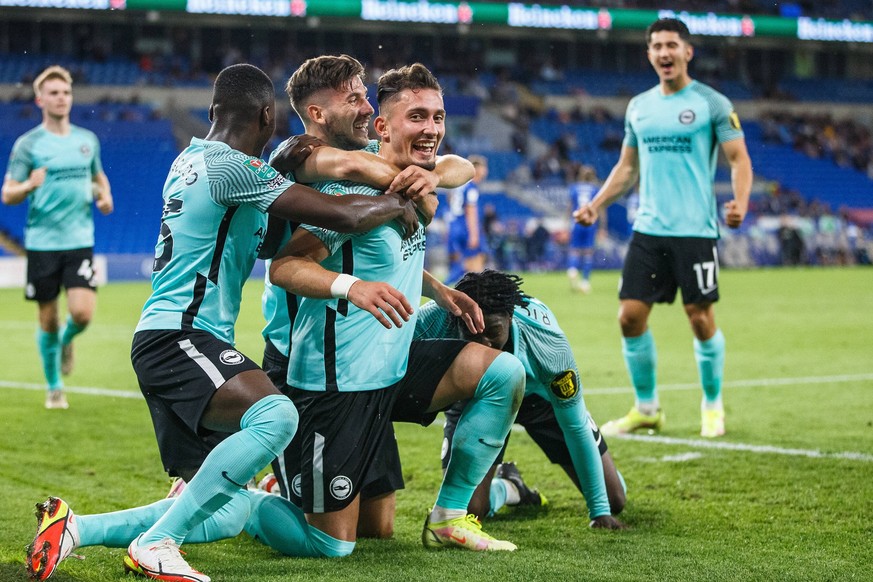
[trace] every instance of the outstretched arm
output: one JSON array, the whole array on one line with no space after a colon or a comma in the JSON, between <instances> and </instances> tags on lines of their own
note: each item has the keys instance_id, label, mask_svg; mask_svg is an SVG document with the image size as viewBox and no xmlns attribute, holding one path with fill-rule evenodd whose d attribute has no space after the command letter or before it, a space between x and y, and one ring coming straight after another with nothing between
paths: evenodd
<instances>
[{"instance_id":1,"label":"outstretched arm","mask_svg":"<svg viewBox=\"0 0 873 582\"><path fill-rule=\"evenodd\" d=\"M625 145L622 148L619 160L612 170L595 197L590 203L576 211L573 216L578 223L589 226L597 221L600 209L608 207L614 200L628 191L636 182L639 177L639 158L637 148L630 147Z\"/></svg>"},{"instance_id":2,"label":"outstretched arm","mask_svg":"<svg viewBox=\"0 0 873 582\"><path fill-rule=\"evenodd\" d=\"M296 182L283 192L268 208L268 213L287 220L320 227L339 232L365 232L393 219L399 219L404 227L408 239L419 227L415 204L400 195L391 193L379 196L348 195L342 196L330 196Z\"/></svg>"},{"instance_id":3,"label":"outstretched arm","mask_svg":"<svg viewBox=\"0 0 873 582\"><path fill-rule=\"evenodd\" d=\"M96 187L95 197L95 202L98 209L103 215L108 215L114 210L114 202L112 197L110 184L105 173L101 172L93 176L93 181Z\"/></svg>"}]
</instances>

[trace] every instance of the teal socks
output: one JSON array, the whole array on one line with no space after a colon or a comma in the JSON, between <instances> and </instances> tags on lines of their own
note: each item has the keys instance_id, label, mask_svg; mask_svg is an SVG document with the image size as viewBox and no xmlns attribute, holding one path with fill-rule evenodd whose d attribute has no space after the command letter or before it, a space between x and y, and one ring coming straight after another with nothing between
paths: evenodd
<instances>
[{"instance_id":1,"label":"teal socks","mask_svg":"<svg viewBox=\"0 0 873 582\"><path fill-rule=\"evenodd\" d=\"M60 341L61 345L66 345L72 342L73 338L84 330L86 326L81 326L75 323L71 315L68 315L65 325L61 333Z\"/></svg>"},{"instance_id":2,"label":"teal socks","mask_svg":"<svg viewBox=\"0 0 873 582\"><path fill-rule=\"evenodd\" d=\"M624 359L636 394L637 407L657 408L656 377L657 354L652 332L647 329L643 334L637 337L622 337L622 343Z\"/></svg>"},{"instance_id":3,"label":"teal socks","mask_svg":"<svg viewBox=\"0 0 873 582\"><path fill-rule=\"evenodd\" d=\"M342 557L351 554L356 544L352 542L336 539L308 524L302 510L288 500L278 496L259 491L251 491L251 515L245 526L245 531L257 540L285 555L301 557Z\"/></svg>"},{"instance_id":4,"label":"teal socks","mask_svg":"<svg viewBox=\"0 0 873 582\"><path fill-rule=\"evenodd\" d=\"M721 330L717 329L714 335L704 342L694 338L694 351L704 395L704 405L708 408L720 409L723 405L721 396L725 354L725 339Z\"/></svg>"},{"instance_id":5,"label":"teal socks","mask_svg":"<svg viewBox=\"0 0 873 582\"><path fill-rule=\"evenodd\" d=\"M486 370L479 382L473 397L467 404L458 422L451 446L450 459L436 504L440 508L466 511L475 489L485 476L503 447L523 397L525 386L525 373L521 362L512 354L500 353Z\"/></svg>"},{"instance_id":6,"label":"teal socks","mask_svg":"<svg viewBox=\"0 0 873 582\"><path fill-rule=\"evenodd\" d=\"M240 422L241 430L225 439L210 453L197 473L173 505L141 538L140 544L154 543L169 537L180 545L194 528L208 518L240 492L247 482L284 450L295 433L298 422L298 414L292 402L285 396L277 394L263 398L251 406Z\"/></svg>"},{"instance_id":7,"label":"teal socks","mask_svg":"<svg viewBox=\"0 0 873 582\"><path fill-rule=\"evenodd\" d=\"M63 388L63 383L61 379L60 362L61 347L58 332L47 332L38 328L37 335L37 343L42 363L44 373L48 386L48 390L57 390Z\"/></svg>"}]
</instances>

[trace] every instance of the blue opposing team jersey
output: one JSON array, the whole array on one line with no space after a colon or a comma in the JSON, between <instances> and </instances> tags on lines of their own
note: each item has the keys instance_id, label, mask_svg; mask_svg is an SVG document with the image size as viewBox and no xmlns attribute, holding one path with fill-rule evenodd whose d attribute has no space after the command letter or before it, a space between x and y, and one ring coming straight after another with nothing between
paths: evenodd
<instances>
[{"instance_id":1,"label":"blue opposing team jersey","mask_svg":"<svg viewBox=\"0 0 873 582\"><path fill-rule=\"evenodd\" d=\"M44 167L47 171L44 183L29 195L24 245L27 250L52 251L94 247L94 226L92 213L94 176L103 172L98 139L92 131L72 125L68 135L57 135L41 125L20 136L14 144L7 167L7 176L18 182L26 181L33 170Z\"/></svg>"},{"instance_id":2,"label":"blue opposing team jersey","mask_svg":"<svg viewBox=\"0 0 873 582\"><path fill-rule=\"evenodd\" d=\"M416 313L400 328L385 329L369 312L359 309L344 299L299 298L299 306L293 326L288 378L288 384L297 388L315 391L360 391L387 388L402 379L406 372L409 351L415 328ZM320 264L329 271L350 274L367 281L388 283L401 292L414 307L420 304L426 240L423 224L410 239L404 240L401 225L396 221L392 221L365 233L344 234L309 226L302 226L321 240L331 254ZM349 182L326 182L313 185L326 194L343 195L347 194L378 195L382 193L370 187Z\"/></svg>"},{"instance_id":3,"label":"blue opposing team jersey","mask_svg":"<svg viewBox=\"0 0 873 582\"><path fill-rule=\"evenodd\" d=\"M685 88L671 95L663 95L659 85L635 97L630 102L626 111L624 145L638 150L640 175L639 207L634 226L634 231L657 236L718 237L717 207L713 186L719 144L744 137L739 121L728 99L707 85L692 80Z\"/></svg>"},{"instance_id":4,"label":"blue opposing team jersey","mask_svg":"<svg viewBox=\"0 0 873 582\"><path fill-rule=\"evenodd\" d=\"M160 234L156 245L152 281L153 292L145 305L136 331L193 329L204 330L229 343L234 343L234 325L239 312L243 284L249 276L265 234L268 208L292 183L263 161L233 149L225 143L194 138L173 164L163 189L164 207Z\"/></svg>"},{"instance_id":5,"label":"blue opposing team jersey","mask_svg":"<svg viewBox=\"0 0 873 582\"><path fill-rule=\"evenodd\" d=\"M448 212L448 222L465 230L467 229L465 214L467 206L474 206L478 208L479 192L477 184L472 180L460 187L451 189L447 191Z\"/></svg>"}]
</instances>

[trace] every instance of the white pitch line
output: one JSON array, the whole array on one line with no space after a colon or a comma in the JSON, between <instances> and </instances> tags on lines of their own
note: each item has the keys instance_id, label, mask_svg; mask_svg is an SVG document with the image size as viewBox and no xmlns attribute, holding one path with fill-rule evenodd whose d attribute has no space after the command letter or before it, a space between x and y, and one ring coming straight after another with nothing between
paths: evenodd
<instances>
[{"instance_id":1,"label":"white pitch line","mask_svg":"<svg viewBox=\"0 0 873 582\"><path fill-rule=\"evenodd\" d=\"M770 378L728 381L723 383L723 388L735 388L766 387L805 384L821 384L855 382L868 380L873 381L873 372L863 374L801 377L793 378ZM633 389L627 386L623 387L591 388L584 388L584 395L602 395L632 393ZM664 384L657 387L658 391L676 391L701 390L699 383L681 383L679 384Z\"/></svg>"},{"instance_id":2,"label":"white pitch line","mask_svg":"<svg viewBox=\"0 0 873 582\"><path fill-rule=\"evenodd\" d=\"M71 387L64 387L64 391L68 393L83 394L124 398L135 399L143 399L141 392L136 392L125 390L117 390L95 387L85 387L73 386ZM41 384L27 383L4 381L0 380L0 388L21 389L25 390L46 391L46 384Z\"/></svg>"},{"instance_id":3,"label":"white pitch line","mask_svg":"<svg viewBox=\"0 0 873 582\"><path fill-rule=\"evenodd\" d=\"M672 445L680 445L698 448L735 451L748 452L760 454L773 454L787 456L798 456L810 458L831 459L842 459L866 462L873 462L873 455L855 452L848 452L828 453L817 450L785 448L767 445L755 445L722 441L694 439L684 439L661 436L650 436L626 434L610 436L610 439L630 440L644 442Z\"/></svg>"}]
</instances>

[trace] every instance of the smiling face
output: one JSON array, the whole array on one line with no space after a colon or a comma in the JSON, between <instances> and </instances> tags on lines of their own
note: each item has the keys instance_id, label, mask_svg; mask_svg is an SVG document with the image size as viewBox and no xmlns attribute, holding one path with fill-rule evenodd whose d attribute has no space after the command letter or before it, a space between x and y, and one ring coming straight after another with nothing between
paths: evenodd
<instances>
[{"instance_id":1,"label":"smiling face","mask_svg":"<svg viewBox=\"0 0 873 582\"><path fill-rule=\"evenodd\" d=\"M72 89L71 84L60 78L50 78L43 82L36 97L36 103L43 111L44 116L57 120L65 118L69 116L72 104Z\"/></svg>"},{"instance_id":2,"label":"smiling face","mask_svg":"<svg viewBox=\"0 0 873 582\"><path fill-rule=\"evenodd\" d=\"M359 77L355 76L340 89L324 89L313 95L312 102L307 109L317 131L316 136L322 138L334 147L346 150L356 150L366 147L369 142L369 123L374 110L367 99L367 88Z\"/></svg>"},{"instance_id":3,"label":"smiling face","mask_svg":"<svg viewBox=\"0 0 873 582\"><path fill-rule=\"evenodd\" d=\"M382 141L381 154L389 161L401 168L416 165L431 170L435 167L438 149L445 134L445 111L442 95L438 90L427 88L419 89L404 89L382 105L380 113L375 122L375 128Z\"/></svg>"},{"instance_id":4,"label":"smiling face","mask_svg":"<svg viewBox=\"0 0 873 582\"><path fill-rule=\"evenodd\" d=\"M674 91L681 89L690 81L688 74L688 64L693 57L693 47L681 38L677 32L663 30L652 33L649 40L647 53L649 61L659 76L662 87Z\"/></svg>"}]
</instances>

